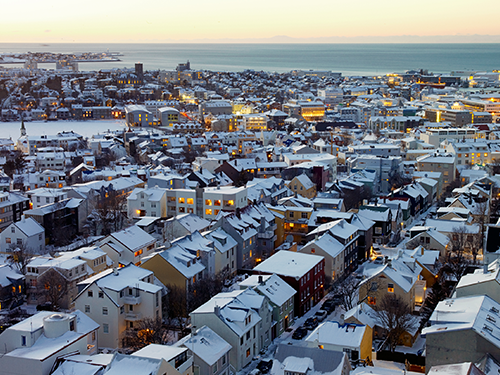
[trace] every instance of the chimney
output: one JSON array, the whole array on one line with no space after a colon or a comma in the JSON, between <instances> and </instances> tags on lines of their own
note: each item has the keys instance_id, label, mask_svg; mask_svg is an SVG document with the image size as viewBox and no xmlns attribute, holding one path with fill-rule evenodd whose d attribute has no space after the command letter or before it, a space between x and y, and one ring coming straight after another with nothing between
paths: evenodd
<instances>
[{"instance_id":1,"label":"chimney","mask_svg":"<svg viewBox=\"0 0 500 375\"><path fill-rule=\"evenodd\" d=\"M344 326L345 322L344 320L345 316L344 314L341 314L339 318L339 325L340 327Z\"/></svg>"},{"instance_id":2,"label":"chimney","mask_svg":"<svg viewBox=\"0 0 500 375\"><path fill-rule=\"evenodd\" d=\"M258 277L258 283L261 284L263 283L263 277L264 276L260 275Z\"/></svg>"},{"instance_id":3,"label":"chimney","mask_svg":"<svg viewBox=\"0 0 500 375\"><path fill-rule=\"evenodd\" d=\"M118 274L118 269L117 268L113 268L113 274L116 276L118 276L119 272Z\"/></svg>"},{"instance_id":4,"label":"chimney","mask_svg":"<svg viewBox=\"0 0 500 375\"><path fill-rule=\"evenodd\" d=\"M216 316L220 317L220 307L217 305L215 305L214 308L214 312Z\"/></svg>"}]
</instances>

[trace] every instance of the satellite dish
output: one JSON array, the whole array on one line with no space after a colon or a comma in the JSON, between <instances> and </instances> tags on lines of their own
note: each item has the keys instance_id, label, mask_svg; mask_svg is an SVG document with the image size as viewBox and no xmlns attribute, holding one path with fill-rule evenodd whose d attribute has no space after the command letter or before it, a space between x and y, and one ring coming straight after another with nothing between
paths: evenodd
<instances>
[{"instance_id":1,"label":"satellite dish","mask_svg":"<svg viewBox=\"0 0 500 375\"><path fill-rule=\"evenodd\" d=\"M286 242L292 243L293 241L293 235L287 235L286 240Z\"/></svg>"}]
</instances>

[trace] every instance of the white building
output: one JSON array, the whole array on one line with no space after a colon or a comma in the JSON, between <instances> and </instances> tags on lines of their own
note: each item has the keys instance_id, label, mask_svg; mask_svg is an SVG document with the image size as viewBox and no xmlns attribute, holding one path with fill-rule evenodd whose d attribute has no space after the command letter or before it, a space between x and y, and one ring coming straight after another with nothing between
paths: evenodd
<instances>
[{"instance_id":1,"label":"white building","mask_svg":"<svg viewBox=\"0 0 500 375\"><path fill-rule=\"evenodd\" d=\"M247 189L244 187L236 187L231 186L227 187L205 188L203 195L203 217L207 219L215 219L221 210L228 211L236 211L237 208L242 208L248 205L247 196Z\"/></svg>"},{"instance_id":2,"label":"white building","mask_svg":"<svg viewBox=\"0 0 500 375\"><path fill-rule=\"evenodd\" d=\"M45 230L38 222L31 218L26 219L23 214L21 221L15 222L9 225L5 230L0 233L0 251L5 252L9 251L14 247L19 246L23 246L29 250L42 253L45 248Z\"/></svg>"},{"instance_id":3,"label":"white building","mask_svg":"<svg viewBox=\"0 0 500 375\"><path fill-rule=\"evenodd\" d=\"M155 187L153 188L135 188L127 198L127 205L129 218L134 217L148 216L149 217L161 217L163 218L167 217L167 189Z\"/></svg>"},{"instance_id":4,"label":"white building","mask_svg":"<svg viewBox=\"0 0 500 375\"><path fill-rule=\"evenodd\" d=\"M84 312L88 316L99 323L99 347L115 348L122 347L121 336L126 329L134 327L134 322L147 318L155 319L162 318L162 287L155 284L155 278L153 272L133 265L129 265L118 269L109 269L83 281L78 284L80 292L74 301L76 308Z\"/></svg>"},{"instance_id":5,"label":"white building","mask_svg":"<svg viewBox=\"0 0 500 375\"><path fill-rule=\"evenodd\" d=\"M76 310L72 313L41 312L5 330L0 336L0 367L3 375L49 375L53 365L58 358L69 353L77 353L83 355L91 355L97 352L98 337L97 332L99 325L80 311Z\"/></svg>"}]
</instances>

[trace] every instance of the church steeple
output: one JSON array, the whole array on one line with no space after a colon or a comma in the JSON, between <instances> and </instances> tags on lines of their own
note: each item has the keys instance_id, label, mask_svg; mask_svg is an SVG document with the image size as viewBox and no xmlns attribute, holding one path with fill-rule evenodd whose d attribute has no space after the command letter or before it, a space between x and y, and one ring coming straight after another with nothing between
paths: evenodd
<instances>
[{"instance_id":1,"label":"church steeple","mask_svg":"<svg viewBox=\"0 0 500 375\"><path fill-rule=\"evenodd\" d=\"M21 117L21 127L20 131L21 133L21 137L24 136L26 136L26 129L24 123L24 119L25 118Z\"/></svg>"}]
</instances>

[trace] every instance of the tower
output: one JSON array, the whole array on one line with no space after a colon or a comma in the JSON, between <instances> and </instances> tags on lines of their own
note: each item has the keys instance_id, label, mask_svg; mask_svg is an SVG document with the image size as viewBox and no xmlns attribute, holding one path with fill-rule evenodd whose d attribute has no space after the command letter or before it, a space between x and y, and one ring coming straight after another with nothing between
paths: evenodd
<instances>
[{"instance_id":1,"label":"tower","mask_svg":"<svg viewBox=\"0 0 500 375\"><path fill-rule=\"evenodd\" d=\"M24 123L24 119L25 118L21 117L21 127L20 129L21 137L26 136L26 129Z\"/></svg>"}]
</instances>

